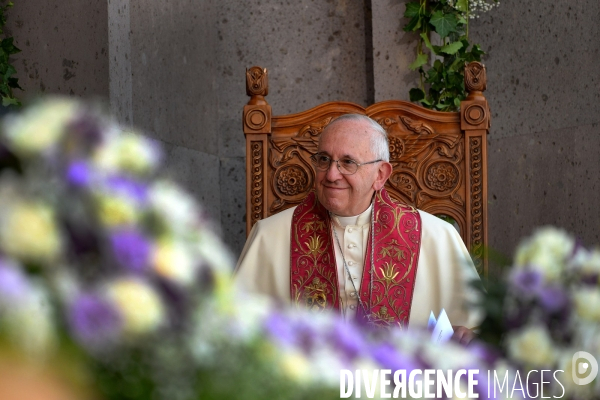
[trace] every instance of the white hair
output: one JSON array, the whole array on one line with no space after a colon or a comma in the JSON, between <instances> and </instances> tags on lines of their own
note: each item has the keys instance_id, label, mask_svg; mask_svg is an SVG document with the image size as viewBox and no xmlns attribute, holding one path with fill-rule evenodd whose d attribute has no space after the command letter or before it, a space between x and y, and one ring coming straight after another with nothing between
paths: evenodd
<instances>
[{"instance_id":1,"label":"white hair","mask_svg":"<svg viewBox=\"0 0 600 400\"><path fill-rule=\"evenodd\" d=\"M363 121L369 124L375 134L371 135L371 150L376 158L384 161L389 162L390 157L387 133L383 127L378 123L376 121L365 115L359 114L344 114L332 122L328 127L340 121L348 120Z\"/></svg>"}]
</instances>

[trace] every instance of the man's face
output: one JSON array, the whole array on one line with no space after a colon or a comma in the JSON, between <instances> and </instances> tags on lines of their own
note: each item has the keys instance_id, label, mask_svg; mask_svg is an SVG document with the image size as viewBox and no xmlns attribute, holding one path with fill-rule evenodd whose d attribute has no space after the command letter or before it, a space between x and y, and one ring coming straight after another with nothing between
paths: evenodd
<instances>
[{"instance_id":1,"label":"man's face","mask_svg":"<svg viewBox=\"0 0 600 400\"><path fill-rule=\"evenodd\" d=\"M332 162L328 170L324 171L316 169L316 191L318 199L324 207L333 213L340 216L352 216L360 214L368 208L374 191L380 189L389 175L385 173L388 165L391 173L391 164L384 162L374 163L360 166L354 175L344 175L339 172L336 162ZM378 159L371 150L371 135L378 134L372 130L367 122L354 120L344 120L339 122L334 122L323 131L319 142L318 151L327 155L334 160L338 160L342 158L349 158L360 164Z\"/></svg>"}]
</instances>

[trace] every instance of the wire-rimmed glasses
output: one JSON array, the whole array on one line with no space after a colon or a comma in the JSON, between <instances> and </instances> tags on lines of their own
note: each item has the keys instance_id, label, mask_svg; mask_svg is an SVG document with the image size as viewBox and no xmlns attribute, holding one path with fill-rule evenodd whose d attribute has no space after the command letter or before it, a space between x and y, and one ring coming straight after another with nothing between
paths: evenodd
<instances>
[{"instance_id":1,"label":"wire-rimmed glasses","mask_svg":"<svg viewBox=\"0 0 600 400\"><path fill-rule=\"evenodd\" d=\"M323 153L316 153L310 157L313 164L317 169L325 171L329 169L332 162L335 162L340 173L344 175L351 175L357 172L357 171L360 166L375 163L383 160L379 159L363 163L359 163L352 159L345 157L341 158L337 160L334 160L329 156Z\"/></svg>"}]
</instances>

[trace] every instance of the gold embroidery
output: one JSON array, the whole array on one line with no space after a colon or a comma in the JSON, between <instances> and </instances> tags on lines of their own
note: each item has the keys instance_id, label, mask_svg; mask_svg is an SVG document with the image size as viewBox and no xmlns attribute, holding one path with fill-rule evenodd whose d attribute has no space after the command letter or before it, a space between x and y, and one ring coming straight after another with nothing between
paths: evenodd
<instances>
[{"instance_id":1,"label":"gold embroidery","mask_svg":"<svg viewBox=\"0 0 600 400\"><path fill-rule=\"evenodd\" d=\"M315 277L309 285L306 285L306 290L304 294L305 303L308 310L318 312L322 312L326 308L327 302L325 292L327 285L321 281L319 277Z\"/></svg>"},{"instance_id":2,"label":"gold embroidery","mask_svg":"<svg viewBox=\"0 0 600 400\"><path fill-rule=\"evenodd\" d=\"M386 306L382 306L377 313L371 314L374 318L373 322L378 325L381 326L381 325L386 326L390 326L394 323L394 319L395 319L392 315L388 314L388 310Z\"/></svg>"},{"instance_id":3,"label":"gold embroidery","mask_svg":"<svg viewBox=\"0 0 600 400\"><path fill-rule=\"evenodd\" d=\"M321 249L321 239L318 235L314 235L310 237L310 241L309 242L305 242L305 244L308 248L309 252L306 254L310 254L315 259L321 254L325 251Z\"/></svg>"},{"instance_id":4,"label":"gold embroidery","mask_svg":"<svg viewBox=\"0 0 600 400\"><path fill-rule=\"evenodd\" d=\"M386 287L388 287L392 282L393 284L394 280L399 273L400 272L394 272L394 268L395 266L390 262L384 264L384 267L380 267L380 271L381 271L383 276L382 280L386 282L387 283Z\"/></svg>"}]
</instances>

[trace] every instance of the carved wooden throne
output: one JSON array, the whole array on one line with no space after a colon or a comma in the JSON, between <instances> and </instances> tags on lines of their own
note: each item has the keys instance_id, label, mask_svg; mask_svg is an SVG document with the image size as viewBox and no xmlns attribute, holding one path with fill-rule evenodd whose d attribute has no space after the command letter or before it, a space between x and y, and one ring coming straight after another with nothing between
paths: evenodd
<instances>
[{"instance_id":1,"label":"carved wooden throne","mask_svg":"<svg viewBox=\"0 0 600 400\"><path fill-rule=\"evenodd\" d=\"M391 100L377 103L366 108L350 102L330 102L296 114L273 116L265 97L268 93L268 70L255 66L246 71L247 94L251 97L243 112L243 124L246 141L247 233L256 221L298 204L313 189L315 173L309 157L317 151L318 138L324 127L340 115L348 113L365 114L380 123L388 131L391 160L394 170L386 186L391 197L433 214L449 216L456 221L462 238L472 255L476 267L481 277L487 277L487 153L486 138L490 125L490 114L487 101L482 93L486 87L486 68L479 62L467 64L465 71L465 84L469 95L461 104L460 111L451 113L433 111L408 102Z\"/></svg>"}]
</instances>

